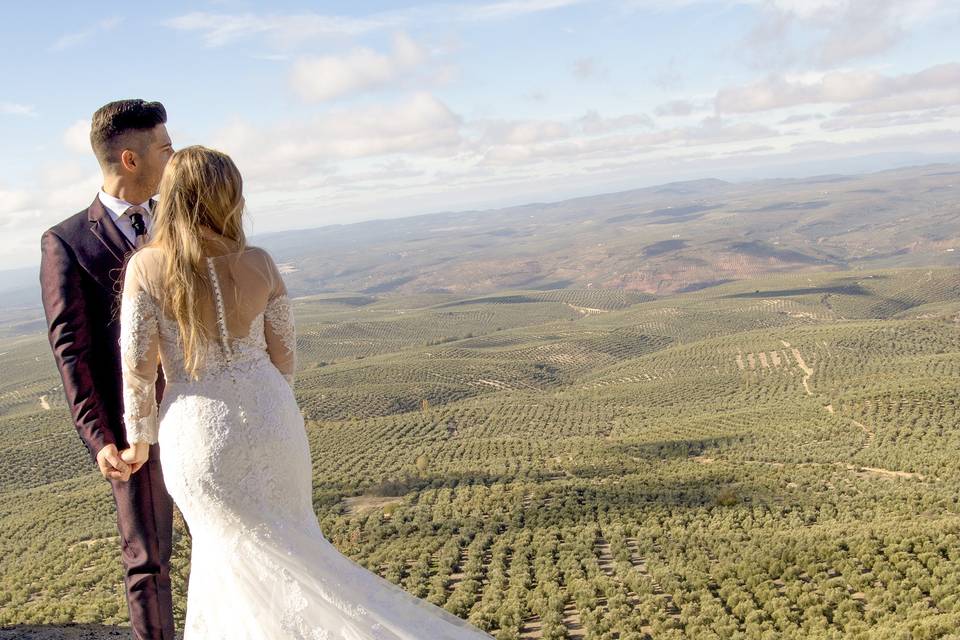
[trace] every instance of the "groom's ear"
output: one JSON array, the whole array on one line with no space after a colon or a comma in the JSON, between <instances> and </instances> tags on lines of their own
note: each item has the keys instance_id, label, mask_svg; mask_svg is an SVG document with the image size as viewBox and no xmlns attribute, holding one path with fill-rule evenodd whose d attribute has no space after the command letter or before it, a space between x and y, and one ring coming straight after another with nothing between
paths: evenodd
<instances>
[{"instance_id":1,"label":"groom's ear","mask_svg":"<svg viewBox=\"0 0 960 640\"><path fill-rule=\"evenodd\" d=\"M123 169L130 172L135 171L139 160L135 151L128 149L122 149L120 156L120 163Z\"/></svg>"}]
</instances>

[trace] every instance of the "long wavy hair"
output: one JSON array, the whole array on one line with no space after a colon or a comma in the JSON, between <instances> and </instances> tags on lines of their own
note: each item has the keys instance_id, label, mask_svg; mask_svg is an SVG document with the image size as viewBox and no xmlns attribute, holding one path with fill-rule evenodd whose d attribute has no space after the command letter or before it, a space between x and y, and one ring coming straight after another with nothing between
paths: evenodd
<instances>
[{"instance_id":1,"label":"long wavy hair","mask_svg":"<svg viewBox=\"0 0 960 640\"><path fill-rule=\"evenodd\" d=\"M169 159L161 179L150 246L160 248L164 264L160 284L164 308L178 324L183 344L185 370L196 380L210 341L214 339L203 326L199 312L204 301L212 300L212 287L204 259L212 245L201 227L205 226L236 245L234 250L243 250L246 245L243 223L244 200L240 172L229 156L219 151L197 145L180 149Z\"/></svg>"}]
</instances>

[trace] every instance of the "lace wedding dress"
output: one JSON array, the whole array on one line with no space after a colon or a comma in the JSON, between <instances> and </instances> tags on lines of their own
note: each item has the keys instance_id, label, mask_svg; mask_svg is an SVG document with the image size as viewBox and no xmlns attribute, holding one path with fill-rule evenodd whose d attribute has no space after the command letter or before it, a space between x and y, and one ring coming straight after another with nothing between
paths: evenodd
<instances>
[{"instance_id":1,"label":"lace wedding dress","mask_svg":"<svg viewBox=\"0 0 960 640\"><path fill-rule=\"evenodd\" d=\"M184 640L471 640L491 637L437 606L417 598L341 554L324 536L312 508L311 459L304 423L292 392L295 358L295 329L289 300L278 269L266 251L254 247L205 259L213 299L197 306L207 327L218 339L210 344L199 379L192 381L186 372L177 323L163 310L157 283L161 265L160 250L148 247L132 255L125 274L121 306L121 342L125 419L128 442L159 442L164 481L193 535ZM158 358L166 377L165 393L158 409L154 396Z\"/></svg>"}]
</instances>

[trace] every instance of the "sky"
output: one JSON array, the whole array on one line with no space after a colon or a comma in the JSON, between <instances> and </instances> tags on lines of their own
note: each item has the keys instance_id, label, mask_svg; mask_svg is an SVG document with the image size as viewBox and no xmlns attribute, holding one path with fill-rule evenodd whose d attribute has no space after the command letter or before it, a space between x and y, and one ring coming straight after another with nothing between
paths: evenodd
<instances>
[{"instance_id":1,"label":"sky","mask_svg":"<svg viewBox=\"0 0 960 640\"><path fill-rule=\"evenodd\" d=\"M149 3L35 1L0 7L0 270L39 264L39 238L43 230L90 205L102 181L88 141L90 115L103 103L133 96L164 103L174 148L201 143L230 153L244 176L250 234L443 211L492 208L621 190L707 176L734 180L872 170L960 158L960 2L945 0L487 0L461 3L252 1L237 0Z\"/></svg>"}]
</instances>

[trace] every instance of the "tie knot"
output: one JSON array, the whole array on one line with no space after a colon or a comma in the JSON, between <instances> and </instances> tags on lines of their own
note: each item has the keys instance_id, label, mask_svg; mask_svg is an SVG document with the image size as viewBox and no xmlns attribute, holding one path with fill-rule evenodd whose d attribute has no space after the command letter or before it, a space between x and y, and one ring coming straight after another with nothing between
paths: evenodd
<instances>
[{"instance_id":1,"label":"tie knot","mask_svg":"<svg viewBox=\"0 0 960 640\"><path fill-rule=\"evenodd\" d=\"M144 221L144 217L147 213L146 209L141 206L135 205L127 208L124 213L129 217L132 226L136 235L139 236L146 234L146 226Z\"/></svg>"}]
</instances>

